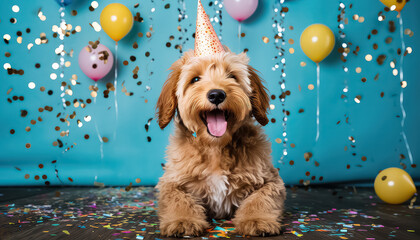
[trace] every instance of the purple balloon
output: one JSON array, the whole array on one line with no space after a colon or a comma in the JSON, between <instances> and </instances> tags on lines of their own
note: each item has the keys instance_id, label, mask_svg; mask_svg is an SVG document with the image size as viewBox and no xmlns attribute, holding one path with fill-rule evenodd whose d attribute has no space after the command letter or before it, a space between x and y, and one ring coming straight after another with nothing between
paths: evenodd
<instances>
[{"instance_id":1,"label":"purple balloon","mask_svg":"<svg viewBox=\"0 0 420 240\"><path fill-rule=\"evenodd\" d=\"M105 46L99 43L94 50L93 45L89 45L85 47L80 51L78 61L80 67L84 74L93 80L96 81L100 80L108 74L112 68L114 60L112 52Z\"/></svg>"},{"instance_id":2,"label":"purple balloon","mask_svg":"<svg viewBox=\"0 0 420 240\"><path fill-rule=\"evenodd\" d=\"M258 4L258 0L224 0L224 5L229 15L236 20L240 22L245 20L249 18L255 11L257 8Z\"/></svg>"}]
</instances>

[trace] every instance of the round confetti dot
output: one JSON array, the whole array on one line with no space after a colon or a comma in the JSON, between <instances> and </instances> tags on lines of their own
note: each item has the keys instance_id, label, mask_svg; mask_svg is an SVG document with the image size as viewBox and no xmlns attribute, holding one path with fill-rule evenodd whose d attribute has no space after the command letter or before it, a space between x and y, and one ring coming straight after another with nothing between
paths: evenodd
<instances>
[{"instance_id":1,"label":"round confetti dot","mask_svg":"<svg viewBox=\"0 0 420 240\"><path fill-rule=\"evenodd\" d=\"M313 84L309 84L308 87L309 90L313 90L314 89L314 85Z\"/></svg>"},{"instance_id":2,"label":"round confetti dot","mask_svg":"<svg viewBox=\"0 0 420 240\"><path fill-rule=\"evenodd\" d=\"M38 166L41 170L44 166L43 164L39 164Z\"/></svg>"},{"instance_id":3,"label":"round confetti dot","mask_svg":"<svg viewBox=\"0 0 420 240\"><path fill-rule=\"evenodd\" d=\"M290 165L294 165L294 161L292 160L290 160L289 163Z\"/></svg>"},{"instance_id":4,"label":"round confetti dot","mask_svg":"<svg viewBox=\"0 0 420 240\"><path fill-rule=\"evenodd\" d=\"M10 135L11 133L13 135L15 132L14 128L13 130L12 128L10 131Z\"/></svg>"},{"instance_id":5,"label":"round confetti dot","mask_svg":"<svg viewBox=\"0 0 420 240\"><path fill-rule=\"evenodd\" d=\"M294 48L289 48L289 52L290 54L294 54L295 51Z\"/></svg>"},{"instance_id":6,"label":"round confetti dot","mask_svg":"<svg viewBox=\"0 0 420 240\"><path fill-rule=\"evenodd\" d=\"M393 69L392 74L395 76L399 75L398 74L398 70L397 69Z\"/></svg>"},{"instance_id":7,"label":"round confetti dot","mask_svg":"<svg viewBox=\"0 0 420 240\"><path fill-rule=\"evenodd\" d=\"M109 140L107 137L102 137L103 142L107 143Z\"/></svg>"},{"instance_id":8,"label":"round confetti dot","mask_svg":"<svg viewBox=\"0 0 420 240\"><path fill-rule=\"evenodd\" d=\"M25 129L26 132L30 132L31 130L31 129L28 125Z\"/></svg>"},{"instance_id":9,"label":"round confetti dot","mask_svg":"<svg viewBox=\"0 0 420 240\"><path fill-rule=\"evenodd\" d=\"M47 179L47 175L42 175L42 179L45 180Z\"/></svg>"},{"instance_id":10,"label":"round confetti dot","mask_svg":"<svg viewBox=\"0 0 420 240\"><path fill-rule=\"evenodd\" d=\"M37 174L34 178L35 180L39 180L40 178Z\"/></svg>"},{"instance_id":11,"label":"round confetti dot","mask_svg":"<svg viewBox=\"0 0 420 240\"><path fill-rule=\"evenodd\" d=\"M30 177L30 175L29 174L25 174L24 177L25 179L29 179Z\"/></svg>"},{"instance_id":12,"label":"round confetti dot","mask_svg":"<svg viewBox=\"0 0 420 240\"><path fill-rule=\"evenodd\" d=\"M277 143L282 143L282 140L280 138L276 138L275 141Z\"/></svg>"},{"instance_id":13,"label":"round confetti dot","mask_svg":"<svg viewBox=\"0 0 420 240\"><path fill-rule=\"evenodd\" d=\"M10 63L5 63L3 66L5 70L11 69L11 67Z\"/></svg>"},{"instance_id":14,"label":"round confetti dot","mask_svg":"<svg viewBox=\"0 0 420 240\"><path fill-rule=\"evenodd\" d=\"M85 134L84 137L86 140L89 139L89 135L87 134Z\"/></svg>"},{"instance_id":15,"label":"round confetti dot","mask_svg":"<svg viewBox=\"0 0 420 240\"><path fill-rule=\"evenodd\" d=\"M34 82L30 82L28 85L29 90L30 89L34 89L36 86Z\"/></svg>"},{"instance_id":16,"label":"round confetti dot","mask_svg":"<svg viewBox=\"0 0 420 240\"><path fill-rule=\"evenodd\" d=\"M306 62L302 62L304 61L300 62L300 66L303 67L307 66L306 65Z\"/></svg>"},{"instance_id":17,"label":"round confetti dot","mask_svg":"<svg viewBox=\"0 0 420 240\"><path fill-rule=\"evenodd\" d=\"M310 176L310 172L308 170L305 174L306 176Z\"/></svg>"},{"instance_id":18,"label":"round confetti dot","mask_svg":"<svg viewBox=\"0 0 420 240\"><path fill-rule=\"evenodd\" d=\"M362 70L361 67L358 67L355 69L356 73L361 73Z\"/></svg>"},{"instance_id":19,"label":"round confetti dot","mask_svg":"<svg viewBox=\"0 0 420 240\"><path fill-rule=\"evenodd\" d=\"M28 143L24 146L28 149L31 148L31 144L29 143Z\"/></svg>"},{"instance_id":20,"label":"round confetti dot","mask_svg":"<svg viewBox=\"0 0 420 240\"><path fill-rule=\"evenodd\" d=\"M52 80L56 80L57 76L57 74L53 73L52 74L51 72L50 77Z\"/></svg>"},{"instance_id":21,"label":"round confetti dot","mask_svg":"<svg viewBox=\"0 0 420 240\"><path fill-rule=\"evenodd\" d=\"M91 4L92 7L96 9L99 5L97 1L93 1Z\"/></svg>"},{"instance_id":22,"label":"round confetti dot","mask_svg":"<svg viewBox=\"0 0 420 240\"><path fill-rule=\"evenodd\" d=\"M70 177L67 179L71 182L73 182L73 179Z\"/></svg>"},{"instance_id":23,"label":"round confetti dot","mask_svg":"<svg viewBox=\"0 0 420 240\"><path fill-rule=\"evenodd\" d=\"M411 47L407 47L406 50L408 54L411 54L412 52L412 48Z\"/></svg>"},{"instance_id":24,"label":"round confetti dot","mask_svg":"<svg viewBox=\"0 0 420 240\"><path fill-rule=\"evenodd\" d=\"M319 179L319 181L323 181L323 176L320 176Z\"/></svg>"},{"instance_id":25,"label":"round confetti dot","mask_svg":"<svg viewBox=\"0 0 420 240\"><path fill-rule=\"evenodd\" d=\"M361 160L364 161L366 161L368 159L364 156L362 156Z\"/></svg>"},{"instance_id":26,"label":"round confetti dot","mask_svg":"<svg viewBox=\"0 0 420 240\"><path fill-rule=\"evenodd\" d=\"M12 11L16 13L20 11L20 10L19 6L15 5L13 6L12 7Z\"/></svg>"},{"instance_id":27,"label":"round confetti dot","mask_svg":"<svg viewBox=\"0 0 420 240\"><path fill-rule=\"evenodd\" d=\"M140 183L141 181L141 179L140 178L136 178L135 182L136 180L136 183Z\"/></svg>"},{"instance_id":28,"label":"round confetti dot","mask_svg":"<svg viewBox=\"0 0 420 240\"><path fill-rule=\"evenodd\" d=\"M264 36L262 39L264 43L268 43L269 42L269 38Z\"/></svg>"},{"instance_id":29,"label":"round confetti dot","mask_svg":"<svg viewBox=\"0 0 420 240\"><path fill-rule=\"evenodd\" d=\"M365 56L365 60L367 61L371 61L372 59L372 55L368 54Z\"/></svg>"}]
</instances>

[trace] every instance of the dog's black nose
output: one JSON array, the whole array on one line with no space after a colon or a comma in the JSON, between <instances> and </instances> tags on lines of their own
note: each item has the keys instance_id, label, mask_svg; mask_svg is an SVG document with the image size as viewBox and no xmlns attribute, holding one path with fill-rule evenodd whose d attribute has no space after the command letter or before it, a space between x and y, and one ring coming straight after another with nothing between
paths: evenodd
<instances>
[{"instance_id":1,"label":"dog's black nose","mask_svg":"<svg viewBox=\"0 0 420 240\"><path fill-rule=\"evenodd\" d=\"M209 91L207 95L208 100L212 103L218 105L224 101L226 97L226 93L223 90L219 89L213 89Z\"/></svg>"}]
</instances>

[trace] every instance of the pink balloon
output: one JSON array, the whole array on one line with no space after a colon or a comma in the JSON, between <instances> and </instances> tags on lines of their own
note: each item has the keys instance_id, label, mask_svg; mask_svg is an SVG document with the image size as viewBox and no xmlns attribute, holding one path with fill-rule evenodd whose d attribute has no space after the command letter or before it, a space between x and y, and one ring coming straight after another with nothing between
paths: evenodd
<instances>
[{"instance_id":1,"label":"pink balloon","mask_svg":"<svg viewBox=\"0 0 420 240\"><path fill-rule=\"evenodd\" d=\"M245 20L249 18L255 11L257 8L258 4L258 0L224 0L224 5L229 15L236 20L240 22Z\"/></svg>"},{"instance_id":2,"label":"pink balloon","mask_svg":"<svg viewBox=\"0 0 420 240\"><path fill-rule=\"evenodd\" d=\"M78 61L80 67L84 74L93 80L96 81L100 80L108 74L112 68L114 60L112 53L107 47L99 43L94 50L93 45L89 45L85 47L80 51Z\"/></svg>"}]
</instances>

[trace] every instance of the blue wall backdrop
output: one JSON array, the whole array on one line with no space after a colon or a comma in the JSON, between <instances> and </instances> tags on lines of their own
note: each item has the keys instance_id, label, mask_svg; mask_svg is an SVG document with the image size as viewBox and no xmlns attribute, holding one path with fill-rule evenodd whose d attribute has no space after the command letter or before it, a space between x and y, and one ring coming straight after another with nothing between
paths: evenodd
<instances>
[{"instance_id":1,"label":"blue wall backdrop","mask_svg":"<svg viewBox=\"0 0 420 240\"><path fill-rule=\"evenodd\" d=\"M169 67L181 55L180 50L193 49L196 11L196 0L99 1L75 0L62 11L68 34L62 39L55 35L60 24L60 6L53 0L16 1L3 1L0 11L0 32L3 39L0 44L0 111L0 185L93 185L95 181L106 185L155 184L161 174L165 148L173 126L160 130L154 118L154 108ZM408 53L404 58L404 104L407 115L404 130L413 155L414 166L410 161L401 133L400 82L400 57L397 52L401 45L399 20L396 12L387 12L378 0L362 1L338 0L286 0L281 7L278 1L261 0L255 14L242 24L242 38L238 38L238 23L228 16L220 1L203 0L203 4L223 43L236 52L247 50L253 66L260 71L272 96L270 116L271 121L265 128L273 147L273 161L287 184L311 184L341 182L372 182L379 170L392 166L404 168L416 179L420 180L420 171L416 165L420 159L419 64L420 41L416 35L420 32L419 1L410 1L402 11L405 32L404 37ZM98 40L112 50L115 57L114 43L98 25L101 10L111 2L123 2L136 17L132 31L119 43L117 100L119 105L118 122L115 115L113 86L114 72L98 82L97 100L94 105L92 94L94 82L84 75L78 65L78 52L91 41ZM323 23L332 29L336 37L336 46L330 56L321 63L320 110L320 138L316 143L316 65L304 55L299 45L300 34L309 24ZM103 160L100 151L100 144L95 127L95 121L100 135L109 141L103 143ZM64 47L64 66L60 67L60 45ZM280 96L282 91L287 93L283 107ZM278 32L277 23L283 38L275 37ZM289 113L285 123L283 109ZM138 78L132 77L138 66ZM345 35L341 37L340 24ZM340 14L345 18L338 22ZM63 108L63 100L69 105ZM348 54L343 55L343 47ZM285 148L288 156L283 156Z\"/></svg>"}]
</instances>

